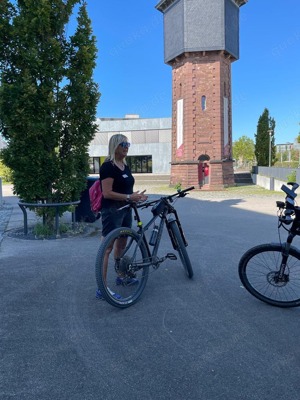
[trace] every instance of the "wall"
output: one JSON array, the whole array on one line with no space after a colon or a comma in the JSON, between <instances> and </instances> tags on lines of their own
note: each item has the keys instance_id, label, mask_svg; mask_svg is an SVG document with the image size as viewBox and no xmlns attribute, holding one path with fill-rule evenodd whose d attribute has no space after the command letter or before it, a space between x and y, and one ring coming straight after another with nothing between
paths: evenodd
<instances>
[{"instance_id":1,"label":"wall","mask_svg":"<svg viewBox=\"0 0 300 400\"><path fill-rule=\"evenodd\" d=\"M300 169L298 168L292 168L272 167L263 167L259 166L257 167L253 167L253 172L260 175L272 177L276 178L282 181L287 181L287 179L288 175L289 175L295 171L296 171L296 180L299 184L300 182Z\"/></svg>"},{"instance_id":2,"label":"wall","mask_svg":"<svg viewBox=\"0 0 300 400\"><path fill-rule=\"evenodd\" d=\"M287 182L276 179L272 177L265 176L256 174L252 174L252 179L254 184L262 187L268 190L279 191L281 191L281 187L284 183L285 186Z\"/></svg>"},{"instance_id":3,"label":"wall","mask_svg":"<svg viewBox=\"0 0 300 400\"><path fill-rule=\"evenodd\" d=\"M288 180L287 178L292 172L296 171L296 182L300 184L300 168L291 168L269 167L263 167L255 166L252 170L252 177L253 183L257 185L265 188L269 190L281 191L281 185L284 184L286 185Z\"/></svg>"}]
</instances>

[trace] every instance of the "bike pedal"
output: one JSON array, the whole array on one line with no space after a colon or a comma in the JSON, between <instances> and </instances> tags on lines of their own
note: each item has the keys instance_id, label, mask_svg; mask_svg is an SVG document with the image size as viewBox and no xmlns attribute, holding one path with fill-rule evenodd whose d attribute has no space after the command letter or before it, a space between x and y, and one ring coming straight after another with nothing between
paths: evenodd
<instances>
[{"instance_id":1,"label":"bike pedal","mask_svg":"<svg viewBox=\"0 0 300 400\"><path fill-rule=\"evenodd\" d=\"M177 256L176 255L172 253L168 253L166 256L166 258L170 259L171 260L177 260Z\"/></svg>"}]
</instances>

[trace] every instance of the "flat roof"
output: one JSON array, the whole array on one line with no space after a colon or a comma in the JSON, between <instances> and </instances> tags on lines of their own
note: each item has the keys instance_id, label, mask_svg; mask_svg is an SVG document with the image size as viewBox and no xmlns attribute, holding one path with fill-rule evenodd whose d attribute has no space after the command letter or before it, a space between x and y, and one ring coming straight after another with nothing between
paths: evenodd
<instances>
[{"instance_id":1,"label":"flat roof","mask_svg":"<svg viewBox=\"0 0 300 400\"><path fill-rule=\"evenodd\" d=\"M166 118L97 118L96 122L98 123L99 129L102 132L122 132L140 130L172 130L172 120L171 116Z\"/></svg>"}]
</instances>

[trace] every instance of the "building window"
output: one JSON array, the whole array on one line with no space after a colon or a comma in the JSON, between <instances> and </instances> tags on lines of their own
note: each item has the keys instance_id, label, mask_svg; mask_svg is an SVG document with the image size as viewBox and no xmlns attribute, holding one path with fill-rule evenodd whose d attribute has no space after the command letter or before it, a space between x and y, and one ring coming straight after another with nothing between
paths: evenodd
<instances>
[{"instance_id":1,"label":"building window","mask_svg":"<svg viewBox=\"0 0 300 400\"><path fill-rule=\"evenodd\" d=\"M152 157L151 155L147 155L145 156L128 156L126 159L128 165L131 170L132 173L152 173Z\"/></svg>"},{"instance_id":2,"label":"building window","mask_svg":"<svg viewBox=\"0 0 300 400\"><path fill-rule=\"evenodd\" d=\"M126 160L128 165L131 170L132 173L152 173L152 157L151 155L148 155L144 156L130 156L126 157ZM105 161L106 157L94 157L89 159L90 173L93 174L99 174L100 168L100 167L104 161Z\"/></svg>"},{"instance_id":3,"label":"building window","mask_svg":"<svg viewBox=\"0 0 300 400\"><path fill-rule=\"evenodd\" d=\"M90 173L93 174L99 174L101 164L105 161L106 157L94 157L89 159L89 163Z\"/></svg>"},{"instance_id":4,"label":"building window","mask_svg":"<svg viewBox=\"0 0 300 400\"><path fill-rule=\"evenodd\" d=\"M206 110L206 96L203 95L201 99L201 107L203 111Z\"/></svg>"}]
</instances>

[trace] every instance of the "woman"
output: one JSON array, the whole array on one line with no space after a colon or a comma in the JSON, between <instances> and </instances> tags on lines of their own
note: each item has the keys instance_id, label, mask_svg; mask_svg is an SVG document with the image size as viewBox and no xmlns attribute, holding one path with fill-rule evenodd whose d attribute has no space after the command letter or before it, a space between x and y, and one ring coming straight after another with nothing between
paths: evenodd
<instances>
[{"instance_id":1,"label":"woman","mask_svg":"<svg viewBox=\"0 0 300 400\"><path fill-rule=\"evenodd\" d=\"M131 227L132 223L132 211L128 208L123 210L117 211L118 208L122 207L129 201L139 202L147 200L147 196L142 192L137 191L133 193L134 179L128 166L125 159L127 155L130 144L126 136L119 134L115 134L110 138L108 152L108 156L100 168L100 180L103 194L101 214L102 218L102 239L115 228L121 227ZM114 242L114 257L118 258L126 244L125 240L119 239ZM122 276L116 276L116 284L122 284L124 279ZM96 293L96 298L103 298L99 288ZM138 282L135 278L131 278L131 285ZM112 250L113 243L106 256L106 260Z\"/></svg>"}]
</instances>

